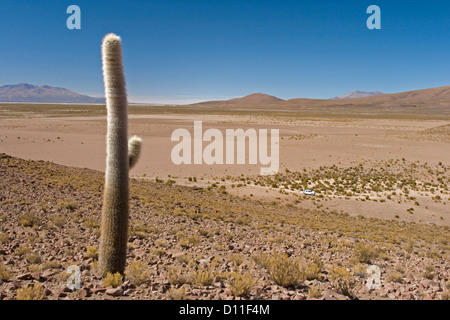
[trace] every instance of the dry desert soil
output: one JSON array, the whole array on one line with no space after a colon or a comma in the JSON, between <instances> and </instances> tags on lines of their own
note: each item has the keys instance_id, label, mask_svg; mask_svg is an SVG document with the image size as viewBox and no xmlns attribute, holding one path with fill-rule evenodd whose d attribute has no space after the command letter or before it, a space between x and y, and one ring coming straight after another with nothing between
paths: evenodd
<instances>
[{"instance_id":1,"label":"dry desert soil","mask_svg":"<svg viewBox=\"0 0 450 320\"><path fill-rule=\"evenodd\" d=\"M0 299L281 299L285 300L330 299L448 299L450 286L449 241L450 117L442 107L422 112L407 106L396 112L348 107L292 110L287 104L284 110L245 108L245 103L216 109L211 106L129 106L129 135L137 134L144 139L143 151L139 162L131 172L130 199L130 224L127 271L124 276L102 278L96 271L97 250L104 178L106 118L104 106L17 104L0 104ZM174 165L170 156L175 143L169 138L175 129L184 128L192 132L194 121L200 121L205 129L280 129L280 167L277 175L261 176L258 172L263 165ZM81 289L67 288L69 266L75 266L81 271ZM367 285L376 276L369 270L379 270L381 287L370 290ZM302 195L304 189L314 189L316 196Z\"/></svg>"}]
</instances>

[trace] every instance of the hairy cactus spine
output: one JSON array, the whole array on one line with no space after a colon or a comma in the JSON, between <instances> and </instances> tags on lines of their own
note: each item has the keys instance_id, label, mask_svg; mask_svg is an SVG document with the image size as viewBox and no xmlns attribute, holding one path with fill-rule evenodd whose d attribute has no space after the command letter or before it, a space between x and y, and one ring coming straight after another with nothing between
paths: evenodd
<instances>
[{"instance_id":1,"label":"hairy cactus spine","mask_svg":"<svg viewBox=\"0 0 450 320\"><path fill-rule=\"evenodd\" d=\"M105 184L101 223L101 235L99 251L99 269L104 275L107 271L113 273L118 272L123 273L125 268L128 232L128 213L129 207L128 203L129 191L129 162L127 134L128 128L128 109L124 75L122 61L121 39L117 35L109 34L104 37L102 45L102 59L107 111L107 152Z\"/></svg>"}]
</instances>

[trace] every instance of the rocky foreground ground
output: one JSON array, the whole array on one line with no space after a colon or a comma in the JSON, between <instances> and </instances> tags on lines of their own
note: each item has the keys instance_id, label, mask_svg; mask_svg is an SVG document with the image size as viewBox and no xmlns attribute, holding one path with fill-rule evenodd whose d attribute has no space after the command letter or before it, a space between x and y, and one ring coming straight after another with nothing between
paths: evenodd
<instances>
[{"instance_id":1,"label":"rocky foreground ground","mask_svg":"<svg viewBox=\"0 0 450 320\"><path fill-rule=\"evenodd\" d=\"M303 209L300 204L269 203L232 196L218 190L178 186L170 181L153 182L132 180L130 187L130 223L128 261L125 275L100 276L96 270L98 254L99 230L104 175L97 171L67 167L40 161L28 161L1 154L0 159L0 299L218 299L268 299L291 300L322 299L450 299L449 228L437 226L348 216L344 214ZM67 270L80 270L80 288L70 288L74 278ZM367 283L374 282L374 287L370 290ZM376 287L378 271L380 286Z\"/></svg>"}]
</instances>

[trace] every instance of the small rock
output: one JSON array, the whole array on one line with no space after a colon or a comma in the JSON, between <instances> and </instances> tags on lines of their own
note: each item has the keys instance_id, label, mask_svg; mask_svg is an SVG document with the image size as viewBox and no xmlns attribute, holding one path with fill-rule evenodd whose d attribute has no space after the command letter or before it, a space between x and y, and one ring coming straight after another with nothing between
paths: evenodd
<instances>
[{"instance_id":1,"label":"small rock","mask_svg":"<svg viewBox=\"0 0 450 320\"><path fill-rule=\"evenodd\" d=\"M297 293L293 298L293 300L305 300L306 298L306 296L302 294Z\"/></svg>"},{"instance_id":2,"label":"small rock","mask_svg":"<svg viewBox=\"0 0 450 320\"><path fill-rule=\"evenodd\" d=\"M105 293L108 295L118 297L116 296L121 296L123 293L123 289L120 287L116 287L118 288L112 288L106 289Z\"/></svg>"},{"instance_id":3,"label":"small rock","mask_svg":"<svg viewBox=\"0 0 450 320\"><path fill-rule=\"evenodd\" d=\"M88 289L84 288L83 288L78 291L78 297L82 299L83 299L90 296L90 293Z\"/></svg>"},{"instance_id":4,"label":"small rock","mask_svg":"<svg viewBox=\"0 0 450 320\"><path fill-rule=\"evenodd\" d=\"M433 281L428 279L424 279L419 283L426 289L435 281Z\"/></svg>"},{"instance_id":5,"label":"small rock","mask_svg":"<svg viewBox=\"0 0 450 320\"><path fill-rule=\"evenodd\" d=\"M53 271L49 270L46 270L42 272L41 277L46 279L46 280L55 274Z\"/></svg>"},{"instance_id":6,"label":"small rock","mask_svg":"<svg viewBox=\"0 0 450 320\"><path fill-rule=\"evenodd\" d=\"M106 292L106 288L100 287L96 287L98 288L92 288L91 290L93 294L102 293Z\"/></svg>"},{"instance_id":7,"label":"small rock","mask_svg":"<svg viewBox=\"0 0 450 320\"><path fill-rule=\"evenodd\" d=\"M8 284L6 288L6 289L10 291L14 291L19 288L21 287L21 283L18 281L13 281L9 283Z\"/></svg>"},{"instance_id":8,"label":"small rock","mask_svg":"<svg viewBox=\"0 0 450 320\"><path fill-rule=\"evenodd\" d=\"M413 283L415 280L414 276L412 274L408 274L405 279L405 282L411 284L409 283Z\"/></svg>"},{"instance_id":9,"label":"small rock","mask_svg":"<svg viewBox=\"0 0 450 320\"><path fill-rule=\"evenodd\" d=\"M41 278L41 274L38 270L37 272L33 272L31 275L33 279L41 282L45 281L46 279L45 280L42 276Z\"/></svg>"},{"instance_id":10,"label":"small rock","mask_svg":"<svg viewBox=\"0 0 450 320\"><path fill-rule=\"evenodd\" d=\"M121 286L122 287L124 291L132 286L130 282L131 281L126 280L128 281L123 282Z\"/></svg>"},{"instance_id":11,"label":"small rock","mask_svg":"<svg viewBox=\"0 0 450 320\"><path fill-rule=\"evenodd\" d=\"M326 300L350 300L350 298L348 297L331 290L325 290L323 293L323 299Z\"/></svg>"},{"instance_id":12,"label":"small rock","mask_svg":"<svg viewBox=\"0 0 450 320\"><path fill-rule=\"evenodd\" d=\"M230 288L226 288L224 291L224 292L227 296L231 296L232 294L232 292Z\"/></svg>"},{"instance_id":13,"label":"small rock","mask_svg":"<svg viewBox=\"0 0 450 320\"><path fill-rule=\"evenodd\" d=\"M33 277L31 273L24 273L26 274L22 274L18 276L17 277L18 280L31 280Z\"/></svg>"},{"instance_id":14,"label":"small rock","mask_svg":"<svg viewBox=\"0 0 450 320\"><path fill-rule=\"evenodd\" d=\"M395 288L394 285L393 285L389 283L390 284L387 284L385 288L386 288L387 292L392 293L390 292L395 292Z\"/></svg>"},{"instance_id":15,"label":"small rock","mask_svg":"<svg viewBox=\"0 0 450 320\"><path fill-rule=\"evenodd\" d=\"M273 294L271 298L271 300L280 300L280 296L276 294Z\"/></svg>"},{"instance_id":16,"label":"small rock","mask_svg":"<svg viewBox=\"0 0 450 320\"><path fill-rule=\"evenodd\" d=\"M406 293L402 294L402 299L409 300L413 300L414 298L414 297L413 293L409 292L404 292Z\"/></svg>"},{"instance_id":17,"label":"small rock","mask_svg":"<svg viewBox=\"0 0 450 320\"><path fill-rule=\"evenodd\" d=\"M431 281L429 285L429 288L434 292L436 292L441 291L441 287L440 287L439 283L438 283L435 281Z\"/></svg>"},{"instance_id":18,"label":"small rock","mask_svg":"<svg viewBox=\"0 0 450 320\"><path fill-rule=\"evenodd\" d=\"M134 290L132 289L128 289L124 291L123 295L127 296L133 293Z\"/></svg>"},{"instance_id":19,"label":"small rock","mask_svg":"<svg viewBox=\"0 0 450 320\"><path fill-rule=\"evenodd\" d=\"M387 290L379 290L379 296L385 298L387 298L389 293L391 293Z\"/></svg>"}]
</instances>

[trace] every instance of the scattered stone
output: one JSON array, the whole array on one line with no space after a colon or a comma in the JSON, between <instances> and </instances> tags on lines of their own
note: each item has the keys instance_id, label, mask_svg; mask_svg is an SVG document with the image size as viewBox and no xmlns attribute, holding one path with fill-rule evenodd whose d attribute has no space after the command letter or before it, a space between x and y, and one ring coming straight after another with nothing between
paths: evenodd
<instances>
[{"instance_id":1,"label":"scattered stone","mask_svg":"<svg viewBox=\"0 0 450 320\"><path fill-rule=\"evenodd\" d=\"M18 280L29 280L33 279L32 274L30 273L24 273L26 274L21 274L18 276L17 277Z\"/></svg>"},{"instance_id":2,"label":"scattered stone","mask_svg":"<svg viewBox=\"0 0 450 320\"><path fill-rule=\"evenodd\" d=\"M112 288L106 289L105 293L108 295L116 297L119 296L123 295L123 290L120 286L116 288Z\"/></svg>"},{"instance_id":3,"label":"scattered stone","mask_svg":"<svg viewBox=\"0 0 450 320\"><path fill-rule=\"evenodd\" d=\"M415 280L414 276L412 274L408 274L405 279L405 282L409 284L413 283Z\"/></svg>"},{"instance_id":4,"label":"scattered stone","mask_svg":"<svg viewBox=\"0 0 450 320\"><path fill-rule=\"evenodd\" d=\"M402 299L407 300L414 300L414 296L413 293L409 292L406 292L402 294Z\"/></svg>"},{"instance_id":5,"label":"scattered stone","mask_svg":"<svg viewBox=\"0 0 450 320\"><path fill-rule=\"evenodd\" d=\"M331 290L325 290L323 293L323 300L350 300L350 298L348 297Z\"/></svg>"},{"instance_id":6,"label":"scattered stone","mask_svg":"<svg viewBox=\"0 0 450 320\"><path fill-rule=\"evenodd\" d=\"M281 294L280 297L281 300L289 300L292 298L287 294Z\"/></svg>"},{"instance_id":7,"label":"scattered stone","mask_svg":"<svg viewBox=\"0 0 450 320\"><path fill-rule=\"evenodd\" d=\"M90 296L90 293L89 289L83 288L79 290L78 291L78 297L82 299L83 299Z\"/></svg>"},{"instance_id":8,"label":"scattered stone","mask_svg":"<svg viewBox=\"0 0 450 320\"><path fill-rule=\"evenodd\" d=\"M33 279L38 281L40 282L44 282L46 279L45 278L41 276L41 272L38 271L31 274L31 275Z\"/></svg>"},{"instance_id":9,"label":"scattered stone","mask_svg":"<svg viewBox=\"0 0 450 320\"><path fill-rule=\"evenodd\" d=\"M106 288L100 287L96 287L98 288L92 288L91 291L93 294L103 293L106 292Z\"/></svg>"}]
</instances>

